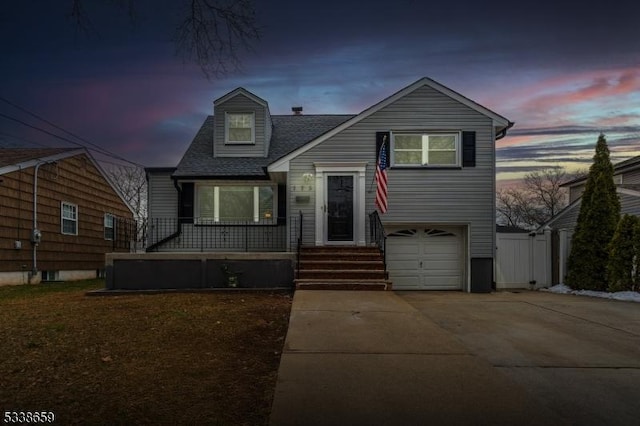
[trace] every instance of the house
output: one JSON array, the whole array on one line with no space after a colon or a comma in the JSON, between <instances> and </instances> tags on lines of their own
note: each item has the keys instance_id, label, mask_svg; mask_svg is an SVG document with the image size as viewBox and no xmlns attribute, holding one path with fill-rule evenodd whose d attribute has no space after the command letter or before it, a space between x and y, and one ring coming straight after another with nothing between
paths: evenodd
<instances>
[{"instance_id":1,"label":"house","mask_svg":"<svg viewBox=\"0 0 640 426\"><path fill-rule=\"evenodd\" d=\"M298 106L291 115L271 115L267 101L240 87L213 101L213 115L208 116L176 168L147 168L149 188L149 251L168 259L190 252L211 253L247 252L252 253L279 252L296 253L312 247L337 254L335 261L347 262L357 249L375 245L384 255L384 268L395 290L444 289L471 291L490 291L493 280L493 262L495 254L495 143L514 123L429 78L422 78L356 115L305 115ZM378 154L383 146L388 154L388 211L384 214L374 213L376 192L375 173ZM255 268L243 265L243 274Z\"/></svg>"},{"instance_id":2,"label":"house","mask_svg":"<svg viewBox=\"0 0 640 426\"><path fill-rule=\"evenodd\" d=\"M47 281L94 278L104 271L105 253L113 251L129 251L130 239L135 239L132 210L114 188L109 179L87 150L68 148L19 148L15 149L0 149L0 284L20 284Z\"/></svg>"},{"instance_id":3,"label":"house","mask_svg":"<svg viewBox=\"0 0 640 426\"><path fill-rule=\"evenodd\" d=\"M570 250L570 240L576 225L580 209L582 195L586 186L587 176L564 183L562 187L569 188L569 202L568 206L551 219L545 226L554 230L558 236L555 250L554 261L558 265L554 274L553 283L562 283L567 271L566 264ZM614 180L621 207L621 214L629 214L640 216L640 155L614 165Z\"/></svg>"},{"instance_id":4,"label":"house","mask_svg":"<svg viewBox=\"0 0 640 426\"><path fill-rule=\"evenodd\" d=\"M614 165L614 181L620 202L621 206L621 214L625 213L640 216L640 155ZM569 205L549 221L546 225L554 229L563 229L572 232L576 225L581 203L581 196L584 191L586 186L587 176L585 176L565 183L561 186L569 189Z\"/></svg>"}]
</instances>

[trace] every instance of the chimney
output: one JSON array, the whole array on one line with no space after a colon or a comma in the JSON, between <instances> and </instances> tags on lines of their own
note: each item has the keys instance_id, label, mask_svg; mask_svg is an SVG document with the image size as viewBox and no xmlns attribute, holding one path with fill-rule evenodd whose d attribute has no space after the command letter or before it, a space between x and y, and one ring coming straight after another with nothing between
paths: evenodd
<instances>
[{"instance_id":1,"label":"chimney","mask_svg":"<svg viewBox=\"0 0 640 426\"><path fill-rule=\"evenodd\" d=\"M303 107L301 106L297 107L292 107L291 109L295 116L296 115L302 115Z\"/></svg>"}]
</instances>

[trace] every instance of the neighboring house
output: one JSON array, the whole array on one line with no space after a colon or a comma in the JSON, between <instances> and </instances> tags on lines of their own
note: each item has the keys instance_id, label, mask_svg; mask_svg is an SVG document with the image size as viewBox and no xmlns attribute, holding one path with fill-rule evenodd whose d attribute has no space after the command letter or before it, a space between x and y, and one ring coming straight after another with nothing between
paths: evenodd
<instances>
[{"instance_id":1,"label":"neighboring house","mask_svg":"<svg viewBox=\"0 0 640 426\"><path fill-rule=\"evenodd\" d=\"M503 136L514 123L429 78L423 78L356 115L305 115L296 107L293 115L271 115L267 101L240 87L214 101L212 116L207 117L179 164L173 168L148 168L149 196L149 251L158 252L296 251L298 241L305 247L367 246L377 242L386 255L386 268L394 289L449 289L487 291L491 288L496 241L495 230L495 141ZM383 143L389 156L388 181L388 212L380 215L374 214L376 160ZM386 245L377 236L381 227L385 230Z\"/></svg>"},{"instance_id":2,"label":"neighboring house","mask_svg":"<svg viewBox=\"0 0 640 426\"><path fill-rule=\"evenodd\" d=\"M103 273L106 253L114 251L129 251L130 240L135 237L132 210L114 188L101 168L85 149L55 148L19 149L0 149L0 284L36 283L46 281L94 278Z\"/></svg>"},{"instance_id":3,"label":"neighboring house","mask_svg":"<svg viewBox=\"0 0 640 426\"><path fill-rule=\"evenodd\" d=\"M614 181L621 205L621 214L625 213L640 216L640 155L614 165ZM576 225L581 203L581 197L586 185L587 177L585 176L565 183L561 186L569 188L569 205L560 212L545 225L557 230L563 229L572 233Z\"/></svg>"},{"instance_id":4,"label":"neighboring house","mask_svg":"<svg viewBox=\"0 0 640 426\"><path fill-rule=\"evenodd\" d=\"M569 205L549 221L543 228L549 228L553 230L555 235L552 260L554 265L553 284L562 283L567 272L566 263L570 252L571 238L577 222L581 204L581 197L586 185L587 176L567 182L561 186L569 188ZM621 214L629 214L640 216L640 155L614 165L614 181L621 206Z\"/></svg>"}]
</instances>

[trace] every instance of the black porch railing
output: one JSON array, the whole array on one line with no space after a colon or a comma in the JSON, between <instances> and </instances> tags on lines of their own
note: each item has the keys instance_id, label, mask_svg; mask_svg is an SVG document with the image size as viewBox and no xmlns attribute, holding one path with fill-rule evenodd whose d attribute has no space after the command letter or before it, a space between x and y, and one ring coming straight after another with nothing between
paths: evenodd
<instances>
[{"instance_id":1,"label":"black porch railing","mask_svg":"<svg viewBox=\"0 0 640 426\"><path fill-rule=\"evenodd\" d=\"M386 234L378 212L374 210L373 212L369 214L369 229L371 241L374 244L379 248L383 256L384 268L386 272Z\"/></svg>"},{"instance_id":2,"label":"black porch railing","mask_svg":"<svg viewBox=\"0 0 640 426\"><path fill-rule=\"evenodd\" d=\"M111 240L113 251L126 251L131 252L135 251L140 238L140 225L133 219L118 217L114 217L113 226L112 228L105 228L105 239Z\"/></svg>"},{"instance_id":3,"label":"black porch railing","mask_svg":"<svg viewBox=\"0 0 640 426\"><path fill-rule=\"evenodd\" d=\"M147 251L240 251L244 252L259 251L286 251L295 249L299 234L297 216L291 216L287 222L284 218L280 218L276 221L234 221L214 222L210 220L187 218L151 218L149 222Z\"/></svg>"}]
</instances>

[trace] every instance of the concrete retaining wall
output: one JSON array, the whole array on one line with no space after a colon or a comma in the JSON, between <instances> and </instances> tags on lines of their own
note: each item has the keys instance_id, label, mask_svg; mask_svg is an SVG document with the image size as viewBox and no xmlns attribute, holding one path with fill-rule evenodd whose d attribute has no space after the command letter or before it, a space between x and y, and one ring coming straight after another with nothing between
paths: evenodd
<instances>
[{"instance_id":1,"label":"concrete retaining wall","mask_svg":"<svg viewBox=\"0 0 640 426\"><path fill-rule=\"evenodd\" d=\"M295 253L289 253L120 253L112 253L106 255L106 289L112 290L190 289L205 288L227 288L231 287L244 288L293 288Z\"/></svg>"}]
</instances>

